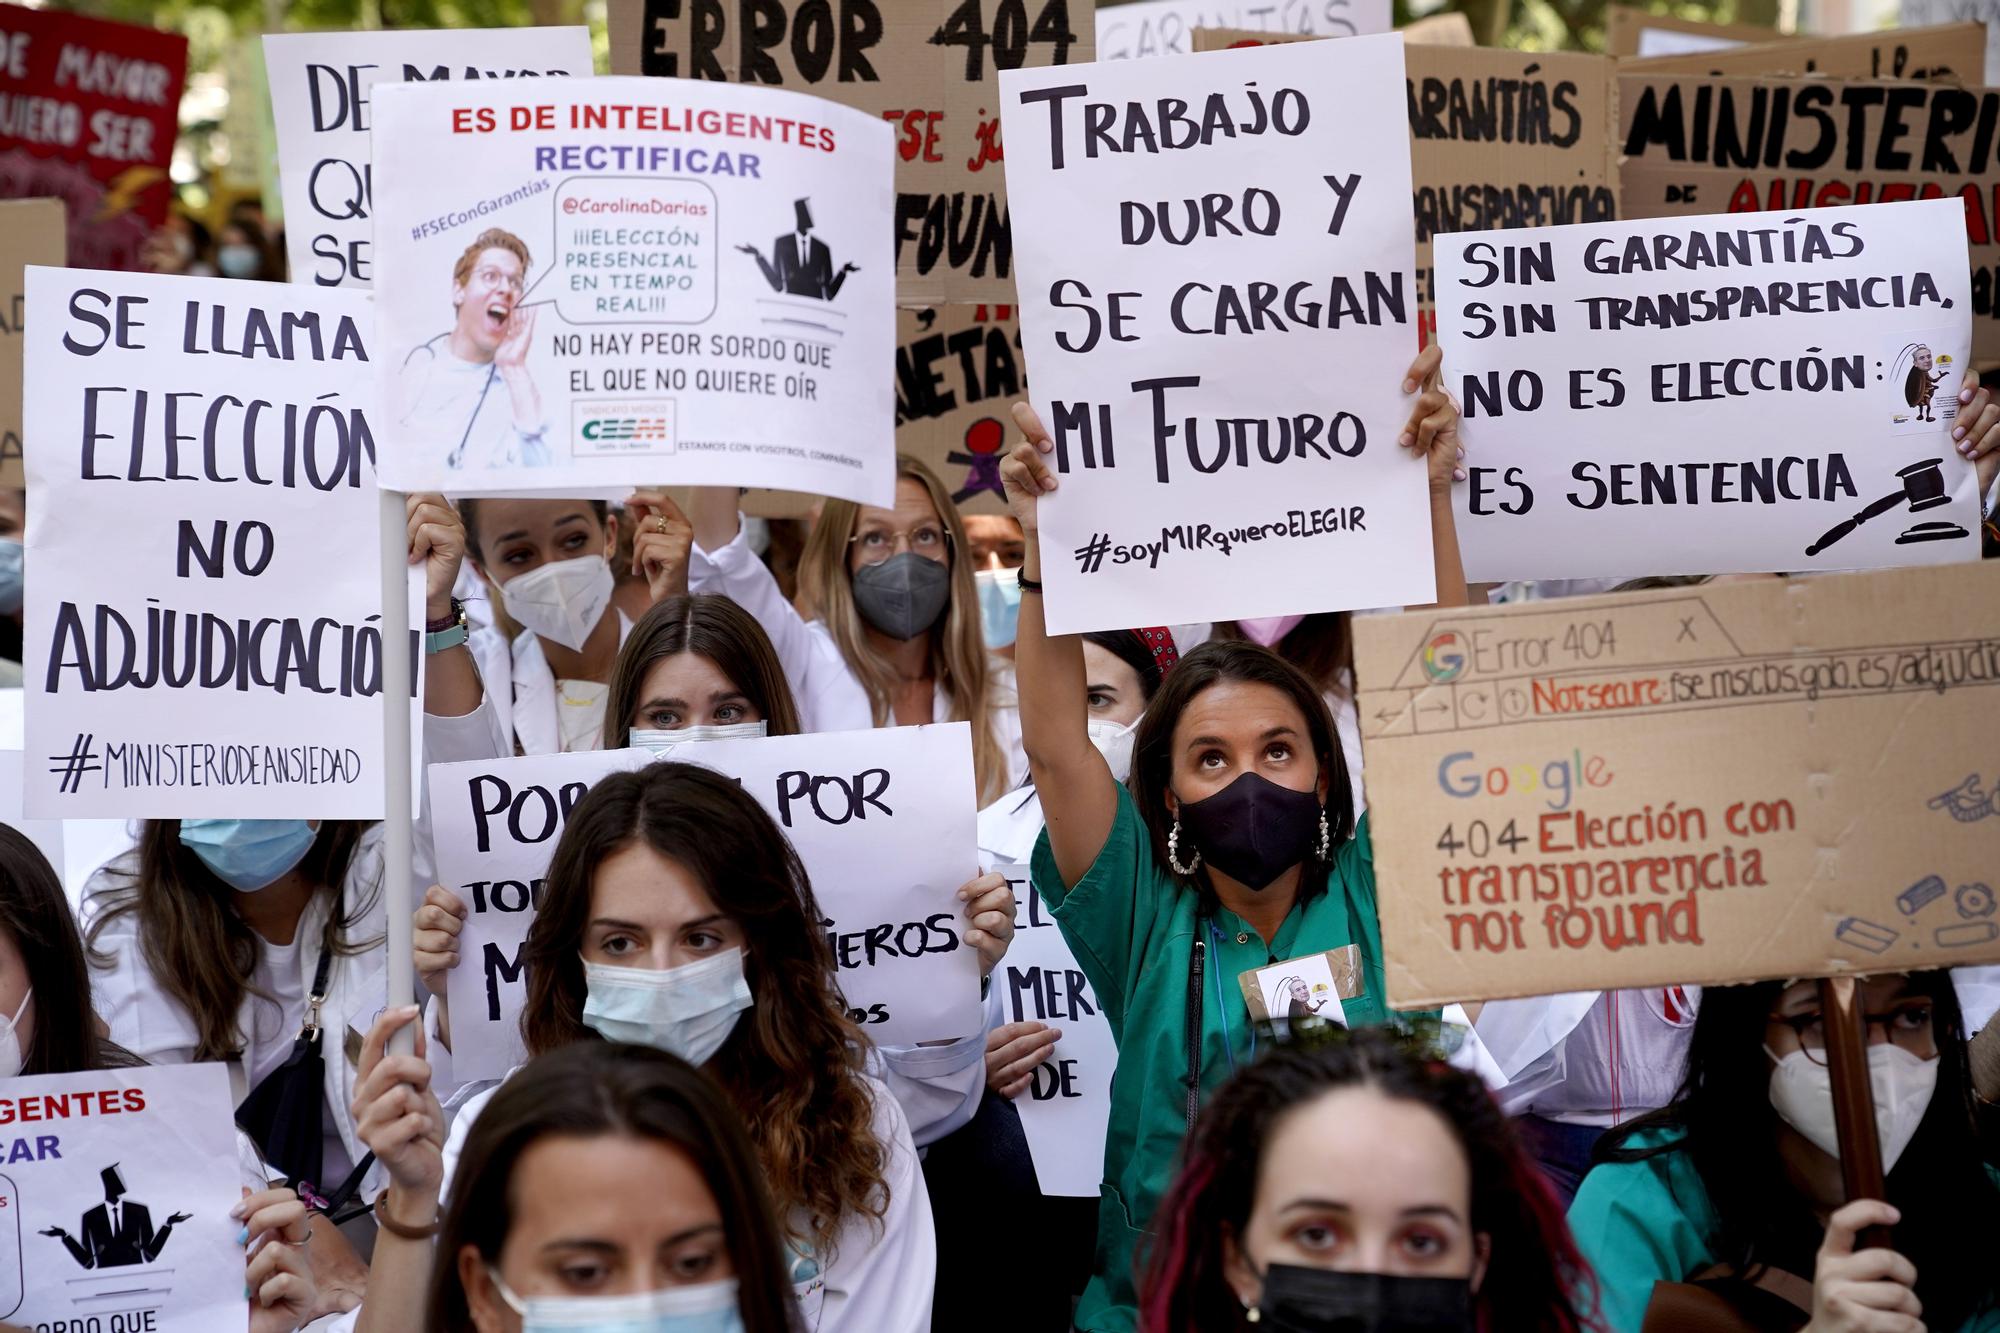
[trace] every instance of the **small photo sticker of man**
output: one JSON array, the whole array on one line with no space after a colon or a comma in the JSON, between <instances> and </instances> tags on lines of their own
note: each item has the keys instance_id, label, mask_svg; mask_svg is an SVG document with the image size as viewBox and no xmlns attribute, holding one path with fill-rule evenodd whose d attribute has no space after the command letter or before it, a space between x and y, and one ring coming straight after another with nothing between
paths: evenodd
<instances>
[{"instance_id":1,"label":"small photo sticker of man","mask_svg":"<svg viewBox=\"0 0 2000 1333\"><path fill-rule=\"evenodd\" d=\"M536 321L537 307L524 303L533 259L528 244L514 233L497 227L482 231L459 254L450 273L451 327L410 351L402 365L403 409L399 425L428 453L442 453L452 470L476 471L544 467L554 463L541 396L528 364Z\"/></svg>"},{"instance_id":2,"label":"small photo sticker of man","mask_svg":"<svg viewBox=\"0 0 2000 1333\"><path fill-rule=\"evenodd\" d=\"M1895 345L1884 374L1892 426L1896 434L1932 433L1956 417L1954 358L1949 352L1934 351L1937 341L1918 336L1901 338Z\"/></svg>"}]
</instances>

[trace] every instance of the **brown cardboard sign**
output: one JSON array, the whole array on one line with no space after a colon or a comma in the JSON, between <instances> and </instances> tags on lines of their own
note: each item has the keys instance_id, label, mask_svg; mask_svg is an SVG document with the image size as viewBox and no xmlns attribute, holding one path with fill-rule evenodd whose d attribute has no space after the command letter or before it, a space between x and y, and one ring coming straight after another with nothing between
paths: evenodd
<instances>
[{"instance_id":1,"label":"brown cardboard sign","mask_svg":"<svg viewBox=\"0 0 2000 1333\"><path fill-rule=\"evenodd\" d=\"M2000 766L1992 720L2000 703L2000 566L1974 564L1792 579L1765 578L1644 593L1356 618L1357 675L1389 1000L1398 1008L1574 990L1884 972L2000 961Z\"/></svg>"},{"instance_id":2,"label":"brown cardboard sign","mask_svg":"<svg viewBox=\"0 0 2000 1333\"><path fill-rule=\"evenodd\" d=\"M996 74L1000 69L1089 62L1095 57L1093 0L936 0L899 5L880 0L845 0L835 9L818 0L610 0L611 72L777 85L836 101L888 119L896 130L897 194L895 215L898 299L906 304L1015 301Z\"/></svg>"},{"instance_id":3,"label":"brown cardboard sign","mask_svg":"<svg viewBox=\"0 0 2000 1333\"><path fill-rule=\"evenodd\" d=\"M1780 40L1783 36L1774 29L1754 25L1713 23L1661 15L1631 5L1613 4L1608 9L1606 20L1606 51L1617 58L1640 55L1645 32L1650 31L1723 42L1748 44Z\"/></svg>"},{"instance_id":4,"label":"brown cardboard sign","mask_svg":"<svg viewBox=\"0 0 2000 1333\"><path fill-rule=\"evenodd\" d=\"M1009 415L1011 405L1027 392L1017 313L1009 306L949 305L899 311L896 365L897 393L897 448L926 462L941 478L963 514L1008 513L998 468L1016 434Z\"/></svg>"},{"instance_id":5,"label":"brown cardboard sign","mask_svg":"<svg viewBox=\"0 0 2000 1333\"><path fill-rule=\"evenodd\" d=\"M2000 115L2000 90L1925 84L1786 78L1695 78L1620 70L1619 87L1623 160L1620 172L1623 215L1632 218L1775 210L1958 196L1964 198L1972 264L1975 358L2000 358L2000 234L2000 150L1990 129Z\"/></svg>"},{"instance_id":6,"label":"brown cardboard sign","mask_svg":"<svg viewBox=\"0 0 2000 1333\"><path fill-rule=\"evenodd\" d=\"M64 206L59 199L31 199L0 202L0 487L23 488L23 336L26 311L24 268L28 265L63 266L66 262L66 226Z\"/></svg>"},{"instance_id":7,"label":"brown cardboard sign","mask_svg":"<svg viewBox=\"0 0 2000 1333\"><path fill-rule=\"evenodd\" d=\"M1903 79L1981 83L1983 26L1975 22L1824 37L1771 40L1716 51L1621 60L1620 72L1693 75L1819 75L1825 77Z\"/></svg>"}]
</instances>

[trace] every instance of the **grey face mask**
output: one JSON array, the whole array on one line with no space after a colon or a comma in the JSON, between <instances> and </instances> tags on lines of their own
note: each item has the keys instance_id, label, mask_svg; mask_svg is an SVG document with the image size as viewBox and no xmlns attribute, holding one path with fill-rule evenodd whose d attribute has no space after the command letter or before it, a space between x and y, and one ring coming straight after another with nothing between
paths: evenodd
<instances>
[{"instance_id":1,"label":"grey face mask","mask_svg":"<svg viewBox=\"0 0 2000 1333\"><path fill-rule=\"evenodd\" d=\"M950 595L950 571L946 565L909 551L877 564L864 566L852 574L853 593L860 615L871 626L897 640L910 640L929 630L942 615Z\"/></svg>"}]
</instances>

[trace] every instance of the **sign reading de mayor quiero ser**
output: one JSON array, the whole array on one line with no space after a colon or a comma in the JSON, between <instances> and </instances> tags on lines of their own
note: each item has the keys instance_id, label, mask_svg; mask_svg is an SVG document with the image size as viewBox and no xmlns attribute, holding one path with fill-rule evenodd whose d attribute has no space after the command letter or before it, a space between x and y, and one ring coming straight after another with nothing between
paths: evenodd
<instances>
[{"instance_id":1,"label":"sign reading de mayor quiero ser","mask_svg":"<svg viewBox=\"0 0 2000 1333\"><path fill-rule=\"evenodd\" d=\"M1979 564L1702 585L1650 593L1358 618L1356 677L1379 881L1398 888L1379 900L1390 1003L1398 1008L1563 991L1899 971L2000 961L1995 848L2000 838L2000 768L1991 739L2000 690L2000 567Z\"/></svg>"},{"instance_id":2,"label":"sign reading de mayor quiero ser","mask_svg":"<svg viewBox=\"0 0 2000 1333\"><path fill-rule=\"evenodd\" d=\"M893 494L894 374L891 131L882 121L801 93L681 80L598 78L376 85L374 99L376 311L383 338L383 485L470 494L669 484L774 486L887 505Z\"/></svg>"}]
</instances>

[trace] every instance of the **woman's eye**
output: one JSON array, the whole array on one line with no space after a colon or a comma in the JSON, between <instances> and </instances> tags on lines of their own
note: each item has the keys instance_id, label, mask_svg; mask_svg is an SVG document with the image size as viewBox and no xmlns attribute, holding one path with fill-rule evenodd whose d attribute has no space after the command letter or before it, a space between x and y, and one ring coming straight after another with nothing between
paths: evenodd
<instances>
[{"instance_id":1,"label":"woman's eye","mask_svg":"<svg viewBox=\"0 0 2000 1333\"><path fill-rule=\"evenodd\" d=\"M1226 761L1224 756L1219 751L1210 751L1201 755L1197 761L1198 767L1211 769L1221 767Z\"/></svg>"},{"instance_id":2,"label":"woman's eye","mask_svg":"<svg viewBox=\"0 0 2000 1333\"><path fill-rule=\"evenodd\" d=\"M671 1262L671 1270L676 1278L682 1280L696 1280L708 1274L716 1265L717 1256L714 1250L705 1249L675 1255Z\"/></svg>"},{"instance_id":3,"label":"woman's eye","mask_svg":"<svg viewBox=\"0 0 2000 1333\"><path fill-rule=\"evenodd\" d=\"M723 725L730 725L742 720L744 709L741 705L730 704L721 706L714 710L714 717L717 723Z\"/></svg>"},{"instance_id":4,"label":"woman's eye","mask_svg":"<svg viewBox=\"0 0 2000 1333\"><path fill-rule=\"evenodd\" d=\"M1300 1248L1311 1251L1324 1252L1336 1248L1340 1239L1334 1228L1323 1224L1312 1223L1301 1226L1293 1232L1293 1240Z\"/></svg>"},{"instance_id":5,"label":"woman's eye","mask_svg":"<svg viewBox=\"0 0 2000 1333\"><path fill-rule=\"evenodd\" d=\"M879 548L885 544L885 536L881 533L872 531L863 534L860 539L862 545L870 550Z\"/></svg>"},{"instance_id":6,"label":"woman's eye","mask_svg":"<svg viewBox=\"0 0 2000 1333\"><path fill-rule=\"evenodd\" d=\"M1102 692L1092 692L1087 696L1088 707L1094 710L1103 710L1113 706L1114 701L1110 695Z\"/></svg>"},{"instance_id":7,"label":"woman's eye","mask_svg":"<svg viewBox=\"0 0 2000 1333\"><path fill-rule=\"evenodd\" d=\"M522 564L529 559L531 553L524 550L506 551L501 557L501 564L512 566Z\"/></svg>"},{"instance_id":8,"label":"woman's eye","mask_svg":"<svg viewBox=\"0 0 2000 1333\"><path fill-rule=\"evenodd\" d=\"M704 930L698 930L687 936L686 941L689 947L698 951L706 951L720 946L722 942L721 937L712 931Z\"/></svg>"},{"instance_id":9,"label":"woman's eye","mask_svg":"<svg viewBox=\"0 0 2000 1333\"><path fill-rule=\"evenodd\" d=\"M1432 1231L1417 1231L1406 1235L1403 1243L1405 1250L1414 1257L1428 1259L1438 1257L1445 1252L1447 1245L1443 1237Z\"/></svg>"},{"instance_id":10,"label":"woman's eye","mask_svg":"<svg viewBox=\"0 0 2000 1333\"><path fill-rule=\"evenodd\" d=\"M1267 757L1274 761L1283 761L1289 759L1293 753L1292 747L1283 743L1275 743L1267 748Z\"/></svg>"},{"instance_id":11,"label":"woman's eye","mask_svg":"<svg viewBox=\"0 0 2000 1333\"><path fill-rule=\"evenodd\" d=\"M620 935L615 935L606 938L599 947L607 954L616 956L629 953L637 949L637 942L628 936Z\"/></svg>"},{"instance_id":12,"label":"woman's eye","mask_svg":"<svg viewBox=\"0 0 2000 1333\"><path fill-rule=\"evenodd\" d=\"M564 537L562 544L563 549L568 550L580 549L588 540L584 533L573 533Z\"/></svg>"},{"instance_id":13,"label":"woman's eye","mask_svg":"<svg viewBox=\"0 0 2000 1333\"><path fill-rule=\"evenodd\" d=\"M569 1263L559 1269L560 1280L573 1289L593 1289L603 1284L609 1272L607 1265L595 1263Z\"/></svg>"},{"instance_id":14,"label":"woman's eye","mask_svg":"<svg viewBox=\"0 0 2000 1333\"><path fill-rule=\"evenodd\" d=\"M1899 1029L1906 1032L1925 1031L1932 1026L1932 1014L1929 1007L1914 1007L1898 1011L1896 1022Z\"/></svg>"},{"instance_id":15,"label":"woman's eye","mask_svg":"<svg viewBox=\"0 0 2000 1333\"><path fill-rule=\"evenodd\" d=\"M923 529L912 535L912 543L920 550L934 550L943 544L944 537L940 531L933 529Z\"/></svg>"},{"instance_id":16,"label":"woman's eye","mask_svg":"<svg viewBox=\"0 0 2000 1333\"><path fill-rule=\"evenodd\" d=\"M683 724L678 714L669 710L656 710L648 715L646 719L654 730L672 730L680 728Z\"/></svg>"}]
</instances>

